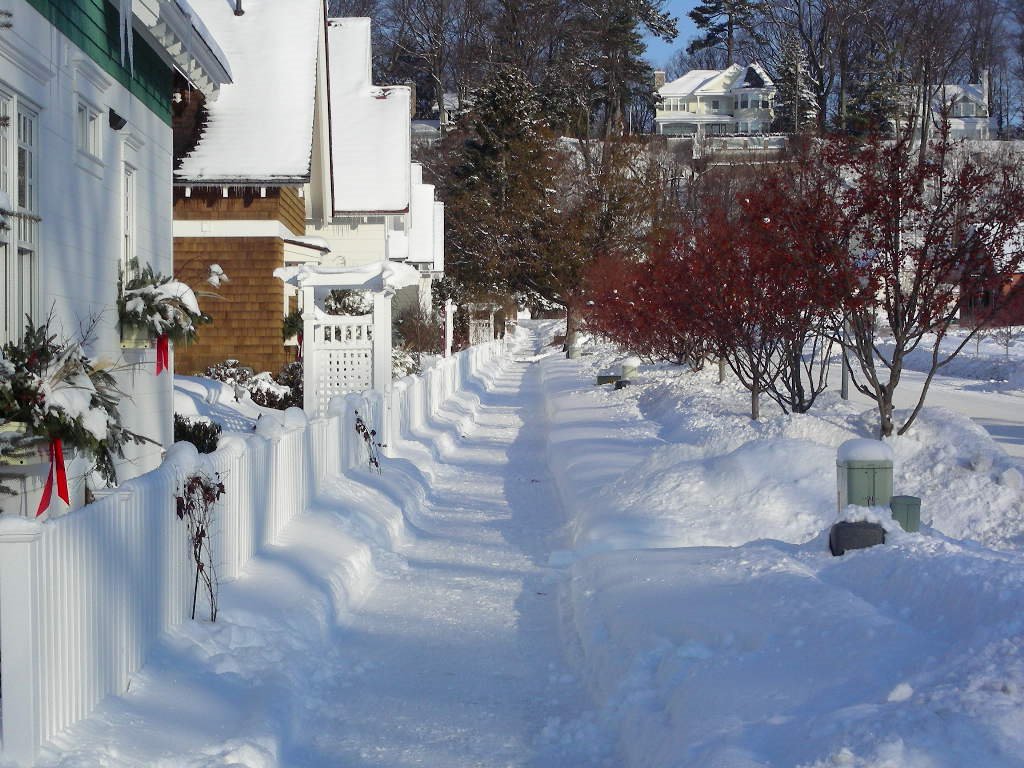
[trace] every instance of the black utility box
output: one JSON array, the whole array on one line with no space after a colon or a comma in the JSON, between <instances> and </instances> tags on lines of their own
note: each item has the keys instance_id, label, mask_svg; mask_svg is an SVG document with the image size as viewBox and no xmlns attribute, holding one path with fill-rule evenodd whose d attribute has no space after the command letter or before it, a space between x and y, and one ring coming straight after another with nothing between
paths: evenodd
<instances>
[{"instance_id":1,"label":"black utility box","mask_svg":"<svg viewBox=\"0 0 1024 768\"><path fill-rule=\"evenodd\" d=\"M851 522L843 521L833 525L830 532L829 541L829 547L833 556L842 556L847 550L865 548L885 543L885 530L880 524L869 522Z\"/></svg>"}]
</instances>

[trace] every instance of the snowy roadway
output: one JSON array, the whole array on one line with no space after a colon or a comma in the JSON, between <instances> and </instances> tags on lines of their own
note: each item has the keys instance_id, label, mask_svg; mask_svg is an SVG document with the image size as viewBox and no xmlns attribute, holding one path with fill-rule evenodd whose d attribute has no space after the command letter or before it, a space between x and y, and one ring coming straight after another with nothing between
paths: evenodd
<instances>
[{"instance_id":1,"label":"snowy roadway","mask_svg":"<svg viewBox=\"0 0 1024 768\"><path fill-rule=\"evenodd\" d=\"M221 588L222 615L216 625L196 622L177 630L149 661L126 694L104 702L93 716L70 729L43 756L42 764L67 768L96 765L207 768L214 766L404 767L619 766L613 734L567 733L560 723L586 721L589 697L563 660L558 603L558 575L545 566L564 522L546 467L545 424L539 388L539 366L531 361L533 338L528 338L488 376L488 385L450 399L422 442L402 443L379 477L361 472L356 481L339 479L311 511L288 526L282 544L258 556L240 579Z\"/></svg>"}]
</instances>

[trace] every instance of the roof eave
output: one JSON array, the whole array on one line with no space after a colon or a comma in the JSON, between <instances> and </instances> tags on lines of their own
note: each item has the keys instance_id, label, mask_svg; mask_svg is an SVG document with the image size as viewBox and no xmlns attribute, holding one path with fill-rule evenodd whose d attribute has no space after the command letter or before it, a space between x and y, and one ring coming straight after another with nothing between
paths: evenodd
<instances>
[{"instance_id":1,"label":"roof eave","mask_svg":"<svg viewBox=\"0 0 1024 768\"><path fill-rule=\"evenodd\" d=\"M208 188L231 187L293 187L302 186L310 181L310 176L255 178L234 177L226 178L187 178L175 174L173 183L174 187Z\"/></svg>"},{"instance_id":2,"label":"roof eave","mask_svg":"<svg viewBox=\"0 0 1024 768\"><path fill-rule=\"evenodd\" d=\"M157 51L168 64L177 69L198 89L211 99L216 98L219 86L233 82L230 67L225 55L216 46L216 42L208 39L208 33L198 25L173 2L157 2L153 0L133 0L132 9L138 21L138 30L147 37Z\"/></svg>"}]
</instances>

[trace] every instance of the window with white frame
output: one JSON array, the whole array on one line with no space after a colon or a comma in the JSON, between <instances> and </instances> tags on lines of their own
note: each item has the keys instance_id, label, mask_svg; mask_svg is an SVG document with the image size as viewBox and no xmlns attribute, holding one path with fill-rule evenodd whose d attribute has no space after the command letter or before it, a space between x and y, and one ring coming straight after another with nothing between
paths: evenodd
<instances>
[{"instance_id":1,"label":"window with white frame","mask_svg":"<svg viewBox=\"0 0 1024 768\"><path fill-rule=\"evenodd\" d=\"M99 111L86 103L79 100L77 108L76 125L76 145L78 150L95 158L100 158L101 148L101 123Z\"/></svg>"},{"instance_id":2,"label":"window with white frame","mask_svg":"<svg viewBox=\"0 0 1024 768\"><path fill-rule=\"evenodd\" d=\"M123 234L120 272L123 285L136 275L138 268L136 249L136 170L129 164L124 162L122 179L123 185L122 222Z\"/></svg>"},{"instance_id":3,"label":"window with white frame","mask_svg":"<svg viewBox=\"0 0 1024 768\"><path fill-rule=\"evenodd\" d=\"M0 91L0 187L14 216L8 223L10 228L4 232L0 245L3 309L0 330L1 342L21 339L26 315L38 321L36 302L38 262L38 194L37 190L38 130L36 113L14 96Z\"/></svg>"}]
</instances>

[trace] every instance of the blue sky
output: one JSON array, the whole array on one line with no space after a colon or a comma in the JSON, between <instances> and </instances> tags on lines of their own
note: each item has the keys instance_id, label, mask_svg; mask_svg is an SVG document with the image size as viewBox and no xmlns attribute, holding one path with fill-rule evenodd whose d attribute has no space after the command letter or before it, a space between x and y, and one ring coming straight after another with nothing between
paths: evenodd
<instances>
[{"instance_id":1,"label":"blue sky","mask_svg":"<svg viewBox=\"0 0 1024 768\"><path fill-rule=\"evenodd\" d=\"M647 59L652 66L657 69L662 69L675 51L685 46L688 40L696 35L696 30L687 15L690 10L697 5L698 0L667 0L664 8L678 18L679 34L675 41L670 44L650 37L646 37L647 49Z\"/></svg>"}]
</instances>

